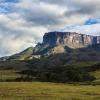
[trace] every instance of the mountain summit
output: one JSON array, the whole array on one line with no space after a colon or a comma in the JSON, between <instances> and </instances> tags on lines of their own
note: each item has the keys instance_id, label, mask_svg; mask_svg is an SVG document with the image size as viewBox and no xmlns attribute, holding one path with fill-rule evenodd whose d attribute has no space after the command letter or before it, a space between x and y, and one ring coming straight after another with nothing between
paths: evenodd
<instances>
[{"instance_id":1,"label":"mountain summit","mask_svg":"<svg viewBox=\"0 0 100 100\"><path fill-rule=\"evenodd\" d=\"M45 33L45 35L43 37L43 44L49 44L50 46L53 45L65 45L71 48L78 48L85 47L89 45L100 44L100 36L94 36L82 34L79 34L75 32L48 32L50 33Z\"/></svg>"}]
</instances>

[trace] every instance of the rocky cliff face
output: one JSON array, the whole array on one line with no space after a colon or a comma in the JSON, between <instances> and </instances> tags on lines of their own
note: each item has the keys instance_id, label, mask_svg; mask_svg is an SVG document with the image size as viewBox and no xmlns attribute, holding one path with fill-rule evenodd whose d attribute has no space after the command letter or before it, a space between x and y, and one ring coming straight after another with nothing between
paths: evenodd
<instances>
[{"instance_id":1,"label":"rocky cliff face","mask_svg":"<svg viewBox=\"0 0 100 100\"><path fill-rule=\"evenodd\" d=\"M43 38L43 44L56 45L65 45L71 48L78 48L85 47L89 45L100 44L100 36L94 36L82 34L79 34L75 32L48 32L50 33L45 33L44 37Z\"/></svg>"}]
</instances>

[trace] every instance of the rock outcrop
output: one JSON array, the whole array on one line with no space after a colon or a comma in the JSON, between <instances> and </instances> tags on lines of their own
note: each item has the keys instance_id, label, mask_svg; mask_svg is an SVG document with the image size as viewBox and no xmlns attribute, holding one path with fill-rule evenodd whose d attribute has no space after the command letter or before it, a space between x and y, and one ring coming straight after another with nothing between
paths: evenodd
<instances>
[{"instance_id":1,"label":"rock outcrop","mask_svg":"<svg viewBox=\"0 0 100 100\"><path fill-rule=\"evenodd\" d=\"M79 34L75 32L47 32L49 33L45 33L45 35L43 37L43 44L56 45L65 45L71 48L78 48L85 47L89 45L100 44L100 36L94 36L82 34Z\"/></svg>"}]
</instances>

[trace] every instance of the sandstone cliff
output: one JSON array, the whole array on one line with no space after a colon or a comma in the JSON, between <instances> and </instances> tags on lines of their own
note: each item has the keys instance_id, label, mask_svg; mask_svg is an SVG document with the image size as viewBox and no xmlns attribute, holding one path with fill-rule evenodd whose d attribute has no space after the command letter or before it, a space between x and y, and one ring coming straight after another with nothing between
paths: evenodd
<instances>
[{"instance_id":1,"label":"sandstone cliff","mask_svg":"<svg viewBox=\"0 0 100 100\"><path fill-rule=\"evenodd\" d=\"M82 34L79 34L75 32L47 32L49 33L45 33L45 35L43 37L43 44L56 45L65 45L71 48L78 48L85 47L89 45L100 44L100 36L94 36Z\"/></svg>"}]
</instances>

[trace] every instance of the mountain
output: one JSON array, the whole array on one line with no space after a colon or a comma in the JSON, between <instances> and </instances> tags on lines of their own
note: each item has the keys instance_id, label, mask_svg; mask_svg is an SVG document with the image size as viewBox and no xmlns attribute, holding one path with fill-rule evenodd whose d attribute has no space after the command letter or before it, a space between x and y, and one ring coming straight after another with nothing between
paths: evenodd
<instances>
[{"instance_id":1,"label":"mountain","mask_svg":"<svg viewBox=\"0 0 100 100\"><path fill-rule=\"evenodd\" d=\"M37 55L33 55L34 48L32 47L30 47L21 52L13 55L12 56L8 56L0 58L1 61L12 60L30 60L34 58L39 58L41 56Z\"/></svg>"},{"instance_id":2,"label":"mountain","mask_svg":"<svg viewBox=\"0 0 100 100\"><path fill-rule=\"evenodd\" d=\"M34 47L27 48L27 49L19 53L8 57L4 57L0 59L0 71L3 73L0 73L0 74L4 76L6 78L3 78L1 77L0 81L38 81L59 82L79 82L90 81L90 82L95 80L96 81L100 80L100 75L95 75L95 73L100 73L100 36L94 36L76 33L77 32L49 32L44 34L42 43L39 43ZM15 75L15 77L12 76Z\"/></svg>"},{"instance_id":3,"label":"mountain","mask_svg":"<svg viewBox=\"0 0 100 100\"><path fill-rule=\"evenodd\" d=\"M39 58L43 56L45 57L56 54L67 53L72 57L73 56L74 58L74 54L75 52L78 56L80 54L79 58L80 57L81 59L84 53L84 58L90 58L91 60L91 56L93 60L94 59L92 55L94 54L94 58L95 56L98 60L100 56L99 57L100 52L99 54L100 46L100 36L95 36L83 34L81 34L74 32L60 32L54 31L56 32L49 32L44 34L43 38L43 42L41 43L39 43L34 47L27 48L27 49L17 54L7 57L4 57L0 59L3 60L30 60L34 58Z\"/></svg>"}]
</instances>

